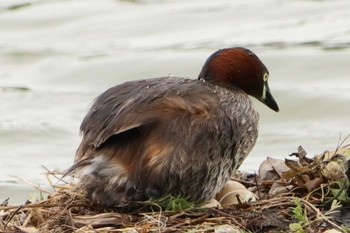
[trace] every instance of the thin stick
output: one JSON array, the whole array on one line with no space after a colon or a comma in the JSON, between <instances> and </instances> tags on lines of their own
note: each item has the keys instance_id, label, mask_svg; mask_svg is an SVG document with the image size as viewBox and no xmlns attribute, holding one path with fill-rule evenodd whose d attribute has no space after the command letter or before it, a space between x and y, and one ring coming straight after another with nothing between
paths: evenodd
<instances>
[{"instance_id":1,"label":"thin stick","mask_svg":"<svg viewBox=\"0 0 350 233\"><path fill-rule=\"evenodd\" d=\"M7 227L10 222L15 216L22 208L21 206L19 207L11 214L9 218L6 222L4 226L4 230L6 230Z\"/></svg>"},{"instance_id":2,"label":"thin stick","mask_svg":"<svg viewBox=\"0 0 350 233\"><path fill-rule=\"evenodd\" d=\"M314 222L316 222L322 220L333 226L333 227L342 232L344 232L344 231L341 227L329 220L329 218L327 216L323 215L321 211L312 204L306 200L300 199L301 201L302 202L316 213L316 216L319 216L316 219L308 223L307 225L309 225Z\"/></svg>"},{"instance_id":3,"label":"thin stick","mask_svg":"<svg viewBox=\"0 0 350 233\"><path fill-rule=\"evenodd\" d=\"M24 183L29 184L27 185L31 186L37 190L45 193L51 194L53 192L49 190L41 187L39 185L35 184L32 182L28 180L15 176L11 176L9 177L17 179L23 182Z\"/></svg>"}]
</instances>

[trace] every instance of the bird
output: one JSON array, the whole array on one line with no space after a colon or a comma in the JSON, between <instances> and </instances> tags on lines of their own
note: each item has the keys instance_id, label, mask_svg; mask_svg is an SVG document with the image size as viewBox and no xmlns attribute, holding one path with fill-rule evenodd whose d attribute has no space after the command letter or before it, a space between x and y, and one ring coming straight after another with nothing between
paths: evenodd
<instances>
[{"instance_id":1,"label":"bird","mask_svg":"<svg viewBox=\"0 0 350 233\"><path fill-rule=\"evenodd\" d=\"M277 113L279 108L270 91L268 83L269 71L259 58L251 50L241 47L222 48L213 53L205 62L197 79L168 76L126 82L110 88L97 97L82 122L80 129L83 138L76 152L74 164L66 172L77 174L79 178L78 187L86 191L88 197L93 201L103 206L112 207L122 206L126 203L155 199L170 195L195 202L204 202L213 198L235 172L250 152L257 141L259 115L256 111L249 96L256 98Z\"/></svg>"}]
</instances>

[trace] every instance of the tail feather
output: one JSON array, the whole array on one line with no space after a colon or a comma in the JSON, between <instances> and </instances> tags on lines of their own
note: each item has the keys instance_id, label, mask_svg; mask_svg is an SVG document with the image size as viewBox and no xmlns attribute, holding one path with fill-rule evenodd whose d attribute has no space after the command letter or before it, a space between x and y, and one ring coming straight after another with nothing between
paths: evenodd
<instances>
[{"instance_id":1,"label":"tail feather","mask_svg":"<svg viewBox=\"0 0 350 233\"><path fill-rule=\"evenodd\" d=\"M92 158L88 158L78 161L71 166L70 168L65 171L62 177L63 178L68 175L73 175L77 170L78 169L92 164Z\"/></svg>"}]
</instances>

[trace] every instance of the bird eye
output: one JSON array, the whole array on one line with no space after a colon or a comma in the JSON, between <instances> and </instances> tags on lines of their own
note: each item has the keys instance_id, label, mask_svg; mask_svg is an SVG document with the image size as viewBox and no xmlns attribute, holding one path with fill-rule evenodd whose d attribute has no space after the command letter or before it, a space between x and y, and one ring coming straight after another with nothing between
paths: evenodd
<instances>
[{"instance_id":1,"label":"bird eye","mask_svg":"<svg viewBox=\"0 0 350 233\"><path fill-rule=\"evenodd\" d=\"M267 81L269 76L268 73L265 73L263 77L263 81L266 82Z\"/></svg>"}]
</instances>

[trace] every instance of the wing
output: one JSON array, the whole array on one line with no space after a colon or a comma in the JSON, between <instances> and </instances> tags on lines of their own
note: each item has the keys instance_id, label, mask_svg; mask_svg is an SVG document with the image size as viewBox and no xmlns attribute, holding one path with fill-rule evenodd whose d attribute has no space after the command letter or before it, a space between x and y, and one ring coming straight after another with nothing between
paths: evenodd
<instances>
[{"instance_id":1,"label":"wing","mask_svg":"<svg viewBox=\"0 0 350 233\"><path fill-rule=\"evenodd\" d=\"M103 148L107 141L113 139L121 141L127 136L127 140L131 141L141 133L150 137L164 137L153 141L165 141L165 133L170 134L175 132L180 124L183 129L188 129L199 122L203 122L209 119L212 112L217 112L219 102L217 97L213 95L209 88L200 81L178 78L160 78L145 80L128 82L111 88L99 96L95 101L87 115L82 122L81 129L83 136L81 144L76 155L76 161L91 157L95 153L89 153L91 149L96 150ZM168 145L158 145L164 148L171 147ZM115 142L113 146L119 146Z\"/></svg>"}]
</instances>

